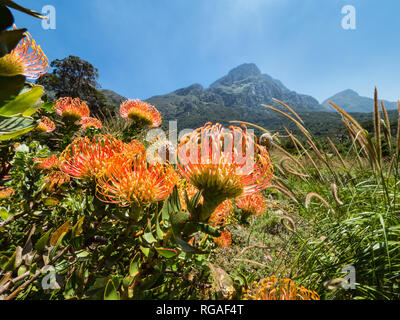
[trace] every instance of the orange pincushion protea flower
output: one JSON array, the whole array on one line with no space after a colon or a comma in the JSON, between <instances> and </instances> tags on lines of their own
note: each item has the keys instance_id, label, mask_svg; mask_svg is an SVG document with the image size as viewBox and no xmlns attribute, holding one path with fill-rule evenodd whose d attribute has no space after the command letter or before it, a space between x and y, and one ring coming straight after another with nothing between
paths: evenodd
<instances>
[{"instance_id":1,"label":"orange pincushion protea flower","mask_svg":"<svg viewBox=\"0 0 400 320\"><path fill-rule=\"evenodd\" d=\"M102 124L100 120L95 118L89 117L85 117L80 120L80 123L83 129L85 129L85 130L91 127L98 128L96 129L100 129L102 128Z\"/></svg>"},{"instance_id":2,"label":"orange pincushion protea flower","mask_svg":"<svg viewBox=\"0 0 400 320\"><path fill-rule=\"evenodd\" d=\"M140 141L136 140L133 140L129 143L125 144L124 150L123 153L126 157L130 158L135 157L139 155L141 156L146 152L146 148L145 147Z\"/></svg>"},{"instance_id":3,"label":"orange pincushion protea flower","mask_svg":"<svg viewBox=\"0 0 400 320\"><path fill-rule=\"evenodd\" d=\"M137 99L135 100L128 100L122 103L120 107L120 114L122 118L129 119L134 121L144 126L153 127L159 127L162 122L161 116L159 112L155 107L150 104Z\"/></svg>"},{"instance_id":4,"label":"orange pincushion protea flower","mask_svg":"<svg viewBox=\"0 0 400 320\"><path fill-rule=\"evenodd\" d=\"M222 202L212 214L209 220L209 224L214 227L224 227L231 216L232 216L233 212L233 205L231 200L224 200L226 201Z\"/></svg>"},{"instance_id":5,"label":"orange pincushion protea flower","mask_svg":"<svg viewBox=\"0 0 400 320\"><path fill-rule=\"evenodd\" d=\"M231 246L232 242L232 238L231 234L228 230L224 230L221 234L221 236L213 239L215 243L218 246L222 248L227 248Z\"/></svg>"},{"instance_id":6,"label":"orange pincushion protea flower","mask_svg":"<svg viewBox=\"0 0 400 320\"><path fill-rule=\"evenodd\" d=\"M69 121L73 122L89 117L90 113L89 108L86 103L82 101L78 98L65 97L57 100L57 101L54 107L56 113L65 119Z\"/></svg>"},{"instance_id":7,"label":"orange pincushion protea flower","mask_svg":"<svg viewBox=\"0 0 400 320\"><path fill-rule=\"evenodd\" d=\"M98 180L97 189L98 198L102 201L110 203L116 203L123 207L131 205L140 206L163 200L165 200L171 193L178 180L178 176L171 166L155 166L147 163L145 155L139 159L131 160L131 165L127 165L127 161L120 157L115 157L113 164Z\"/></svg>"},{"instance_id":8,"label":"orange pincushion protea flower","mask_svg":"<svg viewBox=\"0 0 400 320\"><path fill-rule=\"evenodd\" d=\"M4 187L6 188L0 188L0 200L3 200L9 197L10 196L12 196L15 192L15 190L14 189L9 187Z\"/></svg>"},{"instance_id":9,"label":"orange pincushion protea flower","mask_svg":"<svg viewBox=\"0 0 400 320\"><path fill-rule=\"evenodd\" d=\"M228 129L223 128L220 124L213 125L210 122L203 127L196 130L192 133L187 135L181 142L177 150L178 160L178 165L183 176L189 180L199 189L203 191L204 197L209 199L216 198L223 200L227 198L233 198L254 193L259 191L267 187L272 179L273 171L271 162L267 151L261 146L257 144L256 137L248 132L246 127L243 129L233 126Z\"/></svg>"},{"instance_id":10,"label":"orange pincushion protea flower","mask_svg":"<svg viewBox=\"0 0 400 320\"><path fill-rule=\"evenodd\" d=\"M320 296L315 291L309 290L301 286L299 287L290 279L278 279L274 276L272 276L262 280L259 282L254 282L252 286L245 291L244 296L244 300L320 300Z\"/></svg>"},{"instance_id":11,"label":"orange pincushion protea flower","mask_svg":"<svg viewBox=\"0 0 400 320\"><path fill-rule=\"evenodd\" d=\"M43 170L47 170L58 169L60 166L60 162L57 156L58 155L52 155L51 157L43 159L39 158L36 158L34 162L35 162L35 167L38 169Z\"/></svg>"},{"instance_id":12,"label":"orange pincushion protea flower","mask_svg":"<svg viewBox=\"0 0 400 320\"><path fill-rule=\"evenodd\" d=\"M231 200L226 200L220 205L218 207L212 214L209 220L209 223L211 226L216 228L225 227L228 221L233 213L233 205ZM230 232L226 230L222 231L222 232L220 237L214 237L213 239L216 244L220 247L226 248L230 246L232 242L232 238Z\"/></svg>"},{"instance_id":13,"label":"orange pincushion protea flower","mask_svg":"<svg viewBox=\"0 0 400 320\"><path fill-rule=\"evenodd\" d=\"M236 206L244 211L250 215L257 216L263 215L267 209L267 205L266 200L262 194L263 193L259 192L254 194L248 195L241 197L236 200Z\"/></svg>"},{"instance_id":14,"label":"orange pincushion protea flower","mask_svg":"<svg viewBox=\"0 0 400 320\"><path fill-rule=\"evenodd\" d=\"M109 135L95 135L92 140L87 137L75 139L63 152L60 158L61 162L61 169L66 173L72 177L85 180L93 180L104 171L106 165L115 155L124 151L124 143L121 141Z\"/></svg>"},{"instance_id":15,"label":"orange pincushion protea flower","mask_svg":"<svg viewBox=\"0 0 400 320\"><path fill-rule=\"evenodd\" d=\"M0 59L0 75L13 76L13 75L22 74L26 76L28 80L35 80L48 72L49 68L48 59L45 55L40 47L28 32L24 33L25 37L18 43L17 47L13 49L11 53L1 58ZM15 25L13 29L16 29Z\"/></svg>"},{"instance_id":16,"label":"orange pincushion protea flower","mask_svg":"<svg viewBox=\"0 0 400 320\"><path fill-rule=\"evenodd\" d=\"M62 171L50 171L45 178L45 188L49 191L54 191L61 187L62 185L67 183L70 182L70 176L64 172Z\"/></svg>"},{"instance_id":17,"label":"orange pincushion protea flower","mask_svg":"<svg viewBox=\"0 0 400 320\"><path fill-rule=\"evenodd\" d=\"M49 133L53 132L56 128L54 122L52 121L47 117L42 117L41 120L36 128L37 131L44 133Z\"/></svg>"}]
</instances>

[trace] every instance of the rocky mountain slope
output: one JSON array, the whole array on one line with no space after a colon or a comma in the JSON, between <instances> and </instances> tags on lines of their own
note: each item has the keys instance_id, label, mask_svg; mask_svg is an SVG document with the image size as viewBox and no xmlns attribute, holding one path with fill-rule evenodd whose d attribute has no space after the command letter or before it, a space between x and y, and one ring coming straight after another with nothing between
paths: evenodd
<instances>
[{"instance_id":1,"label":"rocky mountain slope","mask_svg":"<svg viewBox=\"0 0 400 320\"><path fill-rule=\"evenodd\" d=\"M178 129L189 128L196 128L203 125L207 122L219 122L227 126L231 120L238 120L250 122L260 125L270 127L271 123L279 122L282 118L275 113L264 108L261 104L280 106L271 99L276 98L288 104L297 112L327 111L328 109L320 105L318 101L310 96L299 94L286 88L280 81L262 73L255 64L243 64L230 71L227 75L216 81L208 88L204 88L199 84L194 84L186 88L180 89L168 94L152 97L146 101L154 105L161 111L165 124L170 120L178 120Z\"/></svg>"},{"instance_id":2,"label":"rocky mountain slope","mask_svg":"<svg viewBox=\"0 0 400 320\"><path fill-rule=\"evenodd\" d=\"M374 100L370 98L361 96L356 92L354 90L348 89L337 94L329 98L321 104L326 107L330 106L328 102L329 100L336 104L342 108L347 112L360 112L364 113L373 112ZM397 109L397 103L383 100L385 106L388 110L392 110Z\"/></svg>"}]
</instances>

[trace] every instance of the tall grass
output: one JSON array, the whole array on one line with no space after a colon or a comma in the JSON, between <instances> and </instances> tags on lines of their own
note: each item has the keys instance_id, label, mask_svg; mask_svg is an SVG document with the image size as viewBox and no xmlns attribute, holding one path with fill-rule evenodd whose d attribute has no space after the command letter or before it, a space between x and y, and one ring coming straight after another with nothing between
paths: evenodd
<instances>
[{"instance_id":1,"label":"tall grass","mask_svg":"<svg viewBox=\"0 0 400 320\"><path fill-rule=\"evenodd\" d=\"M294 209L290 214L300 217L302 227L295 230L291 241L287 242L286 253L291 256L295 255L291 262L291 277L320 293L322 297L330 299L339 298L368 299L400 299L400 239L399 174L400 126L396 136L392 136L386 109L383 103L379 104L377 89L375 89L374 118L374 134L369 133L350 115L334 103L330 103L341 115L352 143L347 153L341 154L332 140L328 137L328 142L332 149L331 155L323 151L310 133L303 125L303 121L290 107L279 101L284 108L288 109L288 113L270 106L265 107L278 113L294 122L304 136L303 143L289 131L285 129L298 154L294 155L287 152L278 143L274 142L275 149L284 159L275 164L277 173L274 182ZM346 290L338 286L331 286L335 282L340 283L346 274L341 272L344 266L354 266L356 273L356 290ZM387 143L389 153L384 156L382 152L382 139ZM283 260L278 261L275 267L278 271ZM399 125L400 123L400 101L399 103Z\"/></svg>"}]
</instances>

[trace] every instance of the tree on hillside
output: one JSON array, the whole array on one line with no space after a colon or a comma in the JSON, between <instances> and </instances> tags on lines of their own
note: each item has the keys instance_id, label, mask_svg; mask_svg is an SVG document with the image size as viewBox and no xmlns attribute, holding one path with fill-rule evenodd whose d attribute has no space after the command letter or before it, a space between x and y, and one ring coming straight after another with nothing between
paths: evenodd
<instances>
[{"instance_id":1,"label":"tree on hillside","mask_svg":"<svg viewBox=\"0 0 400 320\"><path fill-rule=\"evenodd\" d=\"M38 80L37 84L43 85L48 93L49 97L57 99L61 97L66 97L79 98L87 102L94 114L96 114L103 109L107 102L105 96L97 89L99 86L97 82L98 74L98 69L88 62L76 56L70 56L61 60L57 59L51 62L52 72L45 75Z\"/></svg>"}]
</instances>

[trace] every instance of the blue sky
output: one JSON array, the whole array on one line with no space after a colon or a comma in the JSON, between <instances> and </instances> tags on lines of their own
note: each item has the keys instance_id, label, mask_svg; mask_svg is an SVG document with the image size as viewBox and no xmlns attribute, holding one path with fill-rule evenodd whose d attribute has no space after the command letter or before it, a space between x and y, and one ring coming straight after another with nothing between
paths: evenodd
<instances>
[{"instance_id":1,"label":"blue sky","mask_svg":"<svg viewBox=\"0 0 400 320\"><path fill-rule=\"evenodd\" d=\"M26 27L41 46L50 60L76 55L90 62L99 69L101 88L111 89L127 97L144 99L159 94L164 94L198 82L206 87L238 65L247 62L256 63L262 72L280 80L289 88L300 93L309 94L321 101L340 91L350 88L365 96L372 96L374 86L378 87L381 97L390 100L400 100L399 79L400 63L399 18L400 2L392 0L210 0L17 0L24 6L40 11L44 5L53 5L56 9L56 30L43 30L40 20L15 12L16 22L19 27ZM341 11L344 5L352 5L356 8L357 30L344 30L340 23L344 16Z\"/></svg>"}]
</instances>

